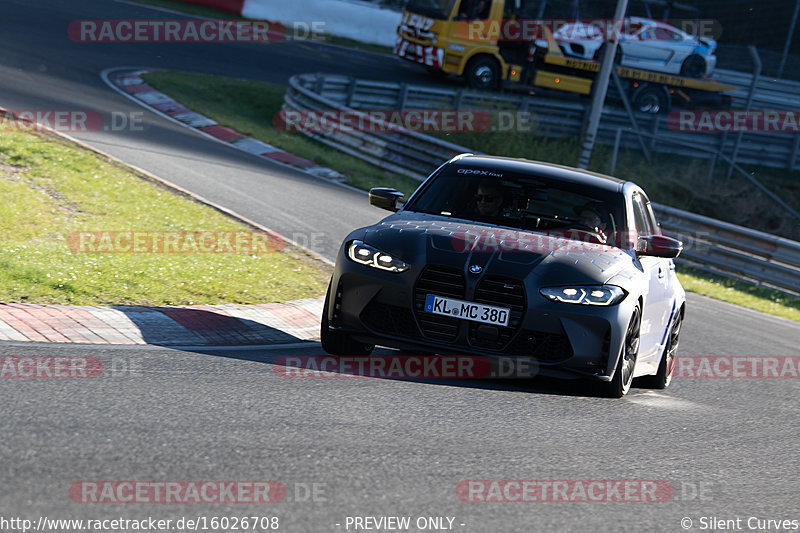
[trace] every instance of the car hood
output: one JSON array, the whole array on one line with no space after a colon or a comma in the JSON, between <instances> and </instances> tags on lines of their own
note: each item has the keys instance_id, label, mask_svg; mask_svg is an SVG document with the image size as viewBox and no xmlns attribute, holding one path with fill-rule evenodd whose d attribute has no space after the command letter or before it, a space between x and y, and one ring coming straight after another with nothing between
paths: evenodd
<instances>
[{"instance_id":1,"label":"car hood","mask_svg":"<svg viewBox=\"0 0 800 533\"><path fill-rule=\"evenodd\" d=\"M443 265L469 272L470 267L477 265L484 275L494 275L533 280L543 284L595 284L604 283L632 265L633 255L618 248L557 237L426 214L402 212L391 216L374 225L351 233L348 240L359 239L406 262L415 269L431 264Z\"/></svg>"}]
</instances>

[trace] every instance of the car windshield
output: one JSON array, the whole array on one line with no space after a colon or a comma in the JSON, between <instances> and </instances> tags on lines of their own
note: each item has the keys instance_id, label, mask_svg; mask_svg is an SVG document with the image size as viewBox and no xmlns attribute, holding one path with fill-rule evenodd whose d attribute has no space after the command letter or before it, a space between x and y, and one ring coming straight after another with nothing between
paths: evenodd
<instances>
[{"instance_id":1,"label":"car windshield","mask_svg":"<svg viewBox=\"0 0 800 533\"><path fill-rule=\"evenodd\" d=\"M410 200L405 210L473 221L480 223L538 232L546 232L570 229L591 230L602 230L606 235L623 230L624 218L624 199L622 193L528 174L494 173L476 169L451 166L445 169L415 197Z\"/></svg>"},{"instance_id":2,"label":"car windshield","mask_svg":"<svg viewBox=\"0 0 800 533\"><path fill-rule=\"evenodd\" d=\"M411 0L408 4L406 8L410 12L428 16L436 19L447 20L449 17L453 0Z\"/></svg>"}]
</instances>

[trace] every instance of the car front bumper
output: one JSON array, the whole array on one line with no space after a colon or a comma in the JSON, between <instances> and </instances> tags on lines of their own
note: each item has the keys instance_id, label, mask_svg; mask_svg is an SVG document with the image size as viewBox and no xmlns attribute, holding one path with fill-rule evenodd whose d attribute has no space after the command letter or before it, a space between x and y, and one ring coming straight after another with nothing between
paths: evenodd
<instances>
[{"instance_id":1,"label":"car front bumper","mask_svg":"<svg viewBox=\"0 0 800 533\"><path fill-rule=\"evenodd\" d=\"M566 378L587 376L608 381L612 376L630 315L635 302L630 296L617 305L606 307L580 305L552 302L541 296L535 283L529 280L508 280L516 292L513 297L501 295L499 302L487 297L486 285L502 277L488 272L478 280L464 274L466 285L462 298L512 308L512 322L509 327L485 325L477 322L426 313L421 302L428 293L451 296L446 290L438 290L429 283L431 269L447 267L426 266L401 273L386 272L355 263L340 256L332 281L329 305L324 311L330 327L347 333L362 342L421 353L464 354L489 357L506 365L519 365L527 369L534 368L538 374ZM439 279L442 289L450 286ZM522 305L509 305L512 300ZM454 278L457 269L450 269Z\"/></svg>"}]
</instances>

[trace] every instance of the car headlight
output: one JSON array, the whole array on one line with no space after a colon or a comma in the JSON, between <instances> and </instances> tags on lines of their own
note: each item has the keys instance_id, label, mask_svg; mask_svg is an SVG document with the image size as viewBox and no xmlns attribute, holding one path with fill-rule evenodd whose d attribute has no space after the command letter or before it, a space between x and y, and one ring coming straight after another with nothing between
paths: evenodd
<instances>
[{"instance_id":1,"label":"car headlight","mask_svg":"<svg viewBox=\"0 0 800 533\"><path fill-rule=\"evenodd\" d=\"M607 306L614 305L620 302L628 294L622 288L612 285L597 285L595 286L581 286L549 287L541 288L540 293L545 297L553 301L576 304L587 305Z\"/></svg>"},{"instance_id":2,"label":"car headlight","mask_svg":"<svg viewBox=\"0 0 800 533\"><path fill-rule=\"evenodd\" d=\"M408 269L409 265L399 259L395 258L389 254L355 239L348 246L347 254L349 258L355 262L391 272L402 272Z\"/></svg>"}]
</instances>

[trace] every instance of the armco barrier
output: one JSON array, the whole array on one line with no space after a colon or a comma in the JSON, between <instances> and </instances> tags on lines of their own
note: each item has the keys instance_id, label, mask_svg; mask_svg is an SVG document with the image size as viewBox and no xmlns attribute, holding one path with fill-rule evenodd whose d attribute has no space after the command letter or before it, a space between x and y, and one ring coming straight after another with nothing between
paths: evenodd
<instances>
[{"instance_id":1,"label":"armco barrier","mask_svg":"<svg viewBox=\"0 0 800 533\"><path fill-rule=\"evenodd\" d=\"M536 135L558 138L579 138L587 104L579 102L517 94L510 95L440 87L421 86L357 79L336 75L303 74L291 78L288 95L293 98L303 92L306 103L313 103L316 98L323 97L326 101L324 109L343 106L353 109L482 109L531 112L534 116ZM731 154L737 135L723 135L716 133L688 133L669 130L664 115L640 115L636 116L639 129L657 136L659 140L646 142L650 149L659 152L709 159L714 153ZM740 164L754 164L793 170L800 167L798 135L786 133L745 133L742 139L736 160ZM634 132L629 118L623 110L606 105L598 133L598 142L610 145L614 143L617 130L622 130L621 146L639 149L641 140ZM313 105L308 109L322 109Z\"/></svg>"},{"instance_id":2,"label":"armco barrier","mask_svg":"<svg viewBox=\"0 0 800 533\"><path fill-rule=\"evenodd\" d=\"M800 82L765 76L761 76L757 82L752 105L752 109L800 109ZM754 74L739 71L723 69L716 69L713 78L724 84L735 86L737 90L732 93L734 97L734 107L742 107L748 95Z\"/></svg>"},{"instance_id":3,"label":"armco barrier","mask_svg":"<svg viewBox=\"0 0 800 533\"><path fill-rule=\"evenodd\" d=\"M665 206L655 205L656 210L665 232L682 239L687 245L679 260L713 273L775 288L790 294L800 295L800 243ZM353 81L343 77L305 74L291 78L283 106L284 110L344 110L359 107L365 109L398 108L419 109L425 107L452 108L467 107L476 96L465 91L456 95L460 102L453 103L453 92L445 89L406 87L401 91L398 85L379 82ZM416 132L379 132L340 131L329 133L305 133L320 142L383 168L421 180L433 169L456 154L476 151ZM570 118L570 112L578 112L573 103L547 103L551 106L561 106L567 117L560 120L562 128L574 127L576 118ZM422 106L422 98L431 98L437 105ZM514 97L498 96L512 102Z\"/></svg>"}]
</instances>

